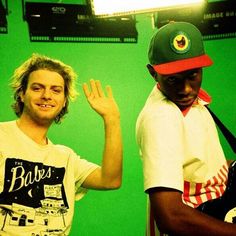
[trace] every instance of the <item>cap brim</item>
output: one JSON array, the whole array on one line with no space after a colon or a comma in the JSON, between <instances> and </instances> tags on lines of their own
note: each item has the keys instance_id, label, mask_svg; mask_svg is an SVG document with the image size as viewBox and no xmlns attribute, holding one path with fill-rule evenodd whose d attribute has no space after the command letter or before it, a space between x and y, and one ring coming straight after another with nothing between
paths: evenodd
<instances>
[{"instance_id":1,"label":"cap brim","mask_svg":"<svg viewBox=\"0 0 236 236\"><path fill-rule=\"evenodd\" d=\"M160 74L165 75L177 73L182 72L188 70L204 67L210 66L214 63L213 62L209 56L205 54L197 57L180 60L162 64L158 65L152 65L155 71Z\"/></svg>"}]
</instances>

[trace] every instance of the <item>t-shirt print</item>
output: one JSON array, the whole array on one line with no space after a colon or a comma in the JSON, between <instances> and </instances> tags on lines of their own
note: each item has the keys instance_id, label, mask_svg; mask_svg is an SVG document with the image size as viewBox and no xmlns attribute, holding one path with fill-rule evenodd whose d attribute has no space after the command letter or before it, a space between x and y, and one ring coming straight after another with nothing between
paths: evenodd
<instances>
[{"instance_id":1,"label":"t-shirt print","mask_svg":"<svg viewBox=\"0 0 236 236\"><path fill-rule=\"evenodd\" d=\"M43 163L27 161L15 158L9 158L6 160L4 185L3 190L0 195L0 211L5 214L6 218L8 214L8 221L4 220L1 224L0 227L4 229L4 224L8 224L12 226L20 226L24 227L38 225L44 226L46 228L50 229L50 233L46 231L44 235L62 235L63 229L66 225L64 216L66 215L69 208L63 184L63 180L65 173L65 168L44 165Z\"/></svg>"}]
</instances>

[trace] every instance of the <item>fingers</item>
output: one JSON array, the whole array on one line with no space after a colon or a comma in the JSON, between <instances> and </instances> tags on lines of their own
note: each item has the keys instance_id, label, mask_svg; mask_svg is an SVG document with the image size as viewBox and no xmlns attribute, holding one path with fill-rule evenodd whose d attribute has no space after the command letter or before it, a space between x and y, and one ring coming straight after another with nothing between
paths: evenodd
<instances>
[{"instance_id":1,"label":"fingers","mask_svg":"<svg viewBox=\"0 0 236 236\"><path fill-rule=\"evenodd\" d=\"M96 83L95 81L91 79L90 82L90 89L89 86L87 83L83 83L83 90L85 94L85 95L87 98L91 98L98 97L99 95L99 94Z\"/></svg>"},{"instance_id":2,"label":"fingers","mask_svg":"<svg viewBox=\"0 0 236 236\"><path fill-rule=\"evenodd\" d=\"M83 90L87 98L92 97L96 98L99 97L103 97L105 96L102 88L101 82L98 80L94 81L96 80L91 79L90 82L90 89L86 82L83 85ZM112 90L110 86L106 86L106 88L107 94L109 98L113 97Z\"/></svg>"},{"instance_id":3,"label":"fingers","mask_svg":"<svg viewBox=\"0 0 236 236\"><path fill-rule=\"evenodd\" d=\"M90 93L87 83L83 83L83 89L84 93L87 98L90 96Z\"/></svg>"},{"instance_id":4,"label":"fingers","mask_svg":"<svg viewBox=\"0 0 236 236\"><path fill-rule=\"evenodd\" d=\"M106 86L106 90L107 92L108 98L113 98L113 94L111 86L107 85L109 86Z\"/></svg>"},{"instance_id":5,"label":"fingers","mask_svg":"<svg viewBox=\"0 0 236 236\"><path fill-rule=\"evenodd\" d=\"M95 98L99 97L99 91L98 90L96 80L95 82L92 78L92 80L90 80L91 93L93 94Z\"/></svg>"},{"instance_id":6,"label":"fingers","mask_svg":"<svg viewBox=\"0 0 236 236\"><path fill-rule=\"evenodd\" d=\"M96 80L98 81L95 81L97 92L100 97L104 97L104 94L100 81Z\"/></svg>"}]
</instances>

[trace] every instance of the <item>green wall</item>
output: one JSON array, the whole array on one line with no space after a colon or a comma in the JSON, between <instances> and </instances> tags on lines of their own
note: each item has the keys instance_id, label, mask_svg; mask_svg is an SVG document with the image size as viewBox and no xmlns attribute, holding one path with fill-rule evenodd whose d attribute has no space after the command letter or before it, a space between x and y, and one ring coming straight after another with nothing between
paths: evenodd
<instances>
[{"instance_id":1,"label":"green wall","mask_svg":"<svg viewBox=\"0 0 236 236\"><path fill-rule=\"evenodd\" d=\"M103 84L111 84L121 112L124 150L124 163L123 184L120 190L112 191L90 191L81 201L76 203L75 216L71 236L81 235L86 236L118 236L122 235L131 236L143 236L145 231L146 206L146 197L143 191L142 168L135 140L135 124L137 116L154 84L146 69L147 59L147 49L150 38L153 32L150 15L137 16L137 27L139 35L137 44L70 43L38 43L29 41L27 24L22 19L21 0L9 0L8 34L0 34L0 95L1 99L0 112L0 120L3 121L16 118L10 108L12 100L11 92L8 86L10 77L15 69L34 52L36 52L57 58L71 65L79 75L79 82L78 87L80 95L76 102L71 104L69 114L62 124L53 126L50 132L50 139L56 143L62 143L72 148L83 157L95 163L100 163L102 153L104 133L101 118L91 110L84 97L81 86L82 83L92 78L101 80ZM236 62L235 58L236 50L236 38L205 41L206 50L215 62L212 67L205 69L203 86L213 97L212 108L236 135L236 104L234 100L236 96ZM222 139L225 152L228 158L235 158L227 143Z\"/></svg>"}]
</instances>

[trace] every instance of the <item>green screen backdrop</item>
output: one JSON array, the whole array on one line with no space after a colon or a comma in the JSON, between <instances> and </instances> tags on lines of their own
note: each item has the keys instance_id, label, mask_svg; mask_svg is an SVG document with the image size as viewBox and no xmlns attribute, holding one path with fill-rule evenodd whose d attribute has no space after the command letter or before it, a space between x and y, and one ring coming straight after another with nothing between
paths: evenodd
<instances>
[{"instance_id":1,"label":"green screen backdrop","mask_svg":"<svg viewBox=\"0 0 236 236\"><path fill-rule=\"evenodd\" d=\"M84 43L54 43L30 42L27 25L22 18L21 0L9 0L8 4L10 13L7 17L8 23L8 34L0 34L0 121L15 120L15 116L10 107L12 101L12 94L8 84L14 71L18 66L35 52L59 59L73 67L78 75L78 88L80 95L76 101L70 104L70 110L65 120L59 125L53 125L49 133L50 139L55 143L60 143L68 146L75 150L80 156L88 160L99 164L101 160L104 138L103 121L89 106L82 91L82 84L92 78L100 80L103 84L111 85L121 113L124 153L123 183L119 190L111 191L98 191L90 190L82 200L76 203L75 215L70 236L144 236L145 232L146 204L146 196L143 191L142 167L135 139L135 124L137 116L144 104L146 99L154 84L146 68L147 60L147 50L150 38L155 31L152 27L150 15L137 16L138 44ZM214 61L214 65L204 70L203 87L209 92L213 99L211 107L219 116L232 132L236 134L236 105L235 101L236 95L236 62L235 58L236 52L236 38L205 41L205 49ZM228 159L236 159L229 146L221 135L221 141Z\"/></svg>"}]
</instances>

